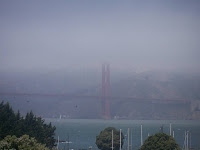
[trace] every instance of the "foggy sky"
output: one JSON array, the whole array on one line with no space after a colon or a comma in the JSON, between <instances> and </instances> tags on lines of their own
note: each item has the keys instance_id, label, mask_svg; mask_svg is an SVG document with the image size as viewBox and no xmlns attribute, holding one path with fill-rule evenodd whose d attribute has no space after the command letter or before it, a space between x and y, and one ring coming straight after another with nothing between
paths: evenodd
<instances>
[{"instance_id":1,"label":"foggy sky","mask_svg":"<svg viewBox=\"0 0 200 150\"><path fill-rule=\"evenodd\" d=\"M134 2L97 0L63 1L22 1L0 0L0 71L48 70L80 68L95 68L100 66L104 62L109 62L113 68L118 69L148 70L153 69L191 69L198 70L200 66L199 60L200 54L200 1L196 0L186 1L180 0L176 1L172 0L164 1L134 1Z\"/></svg>"}]
</instances>

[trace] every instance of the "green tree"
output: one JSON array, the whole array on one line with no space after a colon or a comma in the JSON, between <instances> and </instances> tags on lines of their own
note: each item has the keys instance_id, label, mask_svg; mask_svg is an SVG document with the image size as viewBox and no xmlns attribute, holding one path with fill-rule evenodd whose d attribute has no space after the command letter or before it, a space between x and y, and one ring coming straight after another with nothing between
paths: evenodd
<instances>
[{"instance_id":1,"label":"green tree","mask_svg":"<svg viewBox=\"0 0 200 150\"><path fill-rule=\"evenodd\" d=\"M18 138L15 136L11 136L9 135L4 138L4 139L0 141L0 149L5 149L22 150L50 150L43 144L38 143L36 139L34 138L29 138L29 136L28 135L24 135Z\"/></svg>"},{"instance_id":2,"label":"green tree","mask_svg":"<svg viewBox=\"0 0 200 150\"><path fill-rule=\"evenodd\" d=\"M0 140L4 138L5 136L10 135L14 135L15 133L15 126L13 126L18 120L16 119L18 119L15 114L11 107L10 107L9 103L4 104L4 102L1 102L0 105L0 134L1 132L0 136Z\"/></svg>"},{"instance_id":3,"label":"green tree","mask_svg":"<svg viewBox=\"0 0 200 150\"><path fill-rule=\"evenodd\" d=\"M27 134L32 137L34 137L36 138L38 142L45 144L49 147L52 148L54 145L55 141L56 141L54 137L55 133L54 132L56 128L54 127L56 126L52 126L51 123L47 124L45 124L43 119L40 117L36 117L32 112L28 113L27 112L25 119L23 121L23 134Z\"/></svg>"},{"instance_id":4,"label":"green tree","mask_svg":"<svg viewBox=\"0 0 200 150\"><path fill-rule=\"evenodd\" d=\"M107 127L109 128L106 128L102 131L100 133L96 138L96 144L99 149L104 150L110 150L112 146L112 129L113 131L113 146L115 150L119 150L120 148L120 131L115 129L116 128L111 127ZM122 132L121 139L121 146L123 145L123 141L124 137Z\"/></svg>"},{"instance_id":5,"label":"green tree","mask_svg":"<svg viewBox=\"0 0 200 150\"><path fill-rule=\"evenodd\" d=\"M174 138L173 137L168 135L164 133L158 133L152 136L149 136L145 141L143 145L141 146L140 150L181 150L179 146L176 142Z\"/></svg>"},{"instance_id":6,"label":"green tree","mask_svg":"<svg viewBox=\"0 0 200 150\"><path fill-rule=\"evenodd\" d=\"M9 103L4 104L4 102L1 102L0 105L0 140L1 140L8 135L14 135L18 137L19 137L25 134L29 135L30 137L34 137L39 143L46 144L47 147L51 148L55 145L55 141L56 141L54 137L55 133L55 126L52 126L51 123L47 124L45 124L44 120L40 117L36 117L32 112L32 111L27 113L25 117L26 118L22 118L19 112L19 111L15 114L13 110L10 106Z\"/></svg>"}]
</instances>

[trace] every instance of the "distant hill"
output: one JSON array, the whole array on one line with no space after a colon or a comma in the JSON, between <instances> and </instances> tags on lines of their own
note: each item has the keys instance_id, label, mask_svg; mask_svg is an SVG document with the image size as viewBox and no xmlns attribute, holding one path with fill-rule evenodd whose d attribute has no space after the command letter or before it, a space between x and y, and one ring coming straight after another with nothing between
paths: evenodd
<instances>
[{"instance_id":1,"label":"distant hill","mask_svg":"<svg viewBox=\"0 0 200 150\"><path fill-rule=\"evenodd\" d=\"M130 74L115 72L111 72L111 95L114 96L128 97L145 98L172 99L185 99L200 100L200 74L178 73L172 73L160 71L148 71L150 72L136 73L128 73ZM71 94L84 95L94 95L99 96L101 93L101 72L91 71L66 71L60 70L58 71L43 73L0 73L0 93L39 93Z\"/></svg>"},{"instance_id":2,"label":"distant hill","mask_svg":"<svg viewBox=\"0 0 200 150\"><path fill-rule=\"evenodd\" d=\"M11 96L5 94L0 95L0 101L4 100L9 101L12 105L15 111L20 110L24 115L28 111L33 110L37 115L47 117L53 117L57 118L61 115L65 118L102 118L102 101L99 99L101 94L101 72L89 71L91 72L73 72L55 71L57 72L39 73L0 73L0 93L29 93L52 94L63 94L86 95L90 95L97 96L97 98L71 97L66 97L60 96L56 97L52 96ZM182 73L172 73L160 71L154 71L139 73L120 73L112 71L111 74L111 96L142 98L151 99L151 98L160 99L200 100L200 74ZM131 101L123 101L123 98L115 101L114 98L111 102L111 114L112 118L116 116L122 119L195 119L199 118L199 106L195 103L193 104L193 108L189 105L184 103L178 104L143 103Z\"/></svg>"},{"instance_id":3,"label":"distant hill","mask_svg":"<svg viewBox=\"0 0 200 150\"><path fill-rule=\"evenodd\" d=\"M200 75L195 74L175 73L170 73L158 71L152 71L150 72L144 72L139 74L135 74L131 76L128 78L124 79L112 84L112 95L115 96L138 97L136 98L148 98L169 99L187 99L200 100Z\"/></svg>"},{"instance_id":4,"label":"distant hill","mask_svg":"<svg viewBox=\"0 0 200 150\"><path fill-rule=\"evenodd\" d=\"M88 72L68 71L59 70L57 71L38 73L30 73L32 72L23 73L17 72L19 73L0 73L0 93L39 93L46 94L44 93L53 94L69 94L80 92L85 92L93 87L98 85L97 76L95 72L93 71Z\"/></svg>"}]
</instances>

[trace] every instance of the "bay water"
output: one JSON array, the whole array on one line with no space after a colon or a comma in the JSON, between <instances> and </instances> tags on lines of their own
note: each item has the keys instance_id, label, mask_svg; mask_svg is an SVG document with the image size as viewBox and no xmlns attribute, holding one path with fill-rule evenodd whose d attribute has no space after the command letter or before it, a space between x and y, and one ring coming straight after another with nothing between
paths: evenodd
<instances>
[{"instance_id":1,"label":"bay water","mask_svg":"<svg viewBox=\"0 0 200 150\"><path fill-rule=\"evenodd\" d=\"M174 130L175 139L180 146L183 147L184 141L185 131L189 131L189 146L196 149L200 149L200 121L190 120L112 120L90 119L52 119L46 118L45 121L51 123L56 126L56 132L55 138L59 137L60 141L70 141L70 143L60 143L58 148L68 149L72 149L76 150L81 149L89 149L89 147L93 149L98 149L95 143L96 137L101 131L107 127L114 127L117 129L121 129L125 137L123 147L122 149L127 149L128 137L127 139L128 127L132 133L132 141L128 142L132 145L133 150L139 149L141 145L141 124L143 127L143 143L148 137L148 135L153 135L158 132L161 132L161 126L164 133L170 134L170 124L171 122L172 134ZM131 141L131 133L129 138Z\"/></svg>"}]
</instances>

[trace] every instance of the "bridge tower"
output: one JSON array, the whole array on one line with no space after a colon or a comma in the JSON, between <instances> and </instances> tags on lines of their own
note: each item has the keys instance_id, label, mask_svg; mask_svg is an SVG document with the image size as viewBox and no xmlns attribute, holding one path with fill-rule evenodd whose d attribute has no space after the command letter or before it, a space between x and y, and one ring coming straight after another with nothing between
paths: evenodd
<instances>
[{"instance_id":1,"label":"bridge tower","mask_svg":"<svg viewBox=\"0 0 200 150\"><path fill-rule=\"evenodd\" d=\"M102 100L102 115L104 119L110 119L110 68L109 64L103 64L102 67L102 96L101 94Z\"/></svg>"}]
</instances>

